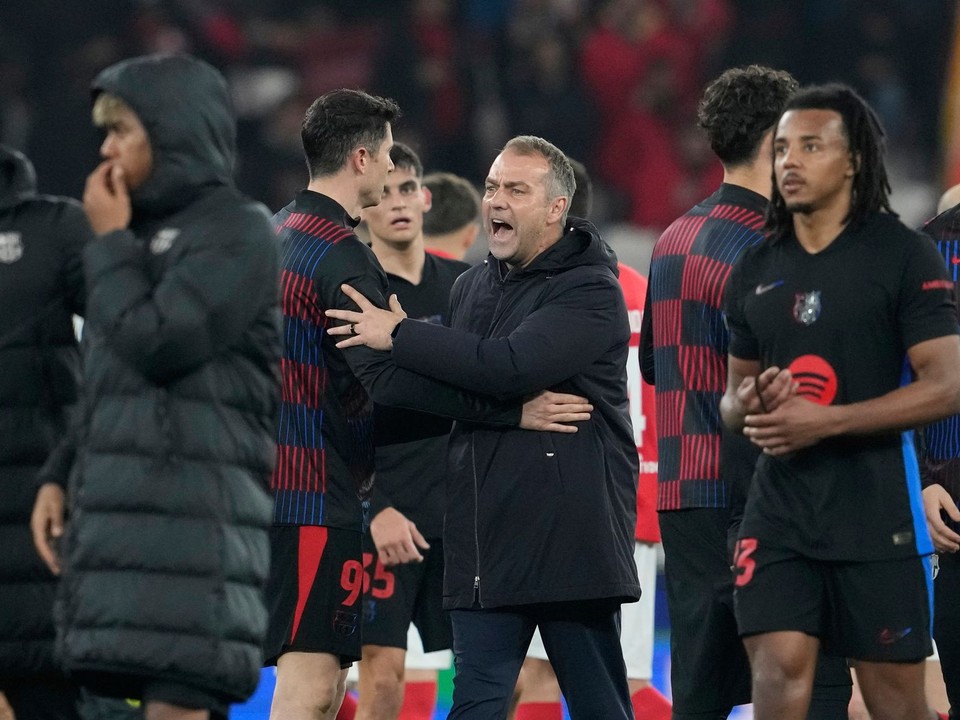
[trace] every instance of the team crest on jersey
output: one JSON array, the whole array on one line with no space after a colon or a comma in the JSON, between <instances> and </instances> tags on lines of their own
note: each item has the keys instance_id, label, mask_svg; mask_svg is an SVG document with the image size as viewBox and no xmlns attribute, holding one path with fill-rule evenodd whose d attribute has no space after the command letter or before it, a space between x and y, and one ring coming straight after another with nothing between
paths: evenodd
<instances>
[{"instance_id":1,"label":"team crest on jersey","mask_svg":"<svg viewBox=\"0 0 960 720\"><path fill-rule=\"evenodd\" d=\"M180 229L174 228L163 228L152 238L149 245L150 251L154 254L162 254L170 249L174 241L180 235Z\"/></svg>"},{"instance_id":2,"label":"team crest on jersey","mask_svg":"<svg viewBox=\"0 0 960 720\"><path fill-rule=\"evenodd\" d=\"M795 303L793 309L794 318L800 323L806 325L810 325L816 321L820 316L822 307L821 302L821 291L813 291L806 293L799 293L795 295Z\"/></svg>"},{"instance_id":3,"label":"team crest on jersey","mask_svg":"<svg viewBox=\"0 0 960 720\"><path fill-rule=\"evenodd\" d=\"M0 234L0 262L10 264L20 259L23 254L22 234L18 232L5 232Z\"/></svg>"}]
</instances>

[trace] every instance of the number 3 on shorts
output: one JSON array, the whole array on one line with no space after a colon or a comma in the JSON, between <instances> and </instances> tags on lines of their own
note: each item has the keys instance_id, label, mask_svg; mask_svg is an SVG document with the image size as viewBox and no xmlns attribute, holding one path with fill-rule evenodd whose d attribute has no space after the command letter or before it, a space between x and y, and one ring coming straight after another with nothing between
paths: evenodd
<instances>
[{"instance_id":1,"label":"number 3 on shorts","mask_svg":"<svg viewBox=\"0 0 960 720\"><path fill-rule=\"evenodd\" d=\"M735 587L741 587L749 584L752 579L756 566L756 561L750 557L756 551L758 543L756 538L740 538L737 543L734 555L734 563Z\"/></svg>"}]
</instances>

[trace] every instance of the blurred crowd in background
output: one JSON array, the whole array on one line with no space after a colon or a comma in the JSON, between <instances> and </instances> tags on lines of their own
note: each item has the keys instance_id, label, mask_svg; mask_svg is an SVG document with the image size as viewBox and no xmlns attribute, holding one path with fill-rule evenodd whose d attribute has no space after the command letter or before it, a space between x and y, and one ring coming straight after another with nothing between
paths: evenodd
<instances>
[{"instance_id":1,"label":"blurred crowd in background","mask_svg":"<svg viewBox=\"0 0 960 720\"><path fill-rule=\"evenodd\" d=\"M954 41L955 0L356 0L3 0L0 4L0 140L26 151L36 164L41 191L76 196L97 160L98 135L89 121L89 82L99 69L123 57L158 51L187 51L211 61L229 77L240 122L238 185L275 211L307 182L298 129L306 106L318 95L336 87L358 87L396 99L404 113L394 134L420 152L427 170L453 171L481 184L490 161L507 138L519 133L542 135L585 163L596 181L596 222L645 237L656 233L717 186L722 172L696 125L696 103L704 84L726 67L757 62L788 70L803 83L842 80L855 86L880 114L889 136L895 207L913 225L928 217L945 182L942 111Z\"/></svg>"}]
</instances>

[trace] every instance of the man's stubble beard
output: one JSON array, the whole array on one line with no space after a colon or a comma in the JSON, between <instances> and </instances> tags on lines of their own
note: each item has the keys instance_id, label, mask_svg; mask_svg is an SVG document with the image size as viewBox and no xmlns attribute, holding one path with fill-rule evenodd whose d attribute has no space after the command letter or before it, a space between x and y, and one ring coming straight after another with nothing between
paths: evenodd
<instances>
[{"instance_id":1,"label":"man's stubble beard","mask_svg":"<svg viewBox=\"0 0 960 720\"><path fill-rule=\"evenodd\" d=\"M785 204L786 210L792 214L811 214L814 210L813 204L808 202L804 203Z\"/></svg>"}]
</instances>

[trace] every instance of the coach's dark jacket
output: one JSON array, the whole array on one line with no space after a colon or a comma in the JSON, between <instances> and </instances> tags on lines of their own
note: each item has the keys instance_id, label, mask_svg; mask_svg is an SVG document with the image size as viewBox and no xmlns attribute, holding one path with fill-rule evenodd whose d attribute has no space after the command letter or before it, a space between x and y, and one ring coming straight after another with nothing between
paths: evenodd
<instances>
[{"instance_id":1,"label":"coach's dark jacket","mask_svg":"<svg viewBox=\"0 0 960 720\"><path fill-rule=\"evenodd\" d=\"M565 236L526 267L509 272L494 258L464 273L453 287L451 329L405 320L397 330L392 356L398 364L461 387L508 398L533 394L544 388L587 396L595 408L591 420L580 424L576 434L545 433L456 422L450 438L450 470L444 526L446 608L469 608L477 597L484 608L541 602L603 598L638 599L640 591L633 557L638 459L628 412L626 369L630 329L614 255L589 222L571 218Z\"/></svg>"},{"instance_id":2,"label":"coach's dark jacket","mask_svg":"<svg viewBox=\"0 0 960 720\"><path fill-rule=\"evenodd\" d=\"M75 201L37 195L33 168L23 155L0 144L0 688L25 676L55 675L53 605L57 581L35 552L28 523L36 494L36 474L65 430L67 409L75 403L79 356L70 315L83 313L81 252L92 234L81 207Z\"/></svg>"},{"instance_id":3,"label":"coach's dark jacket","mask_svg":"<svg viewBox=\"0 0 960 720\"><path fill-rule=\"evenodd\" d=\"M277 250L265 210L233 190L234 126L224 81L212 68L189 57L153 57L128 60L105 70L94 82L95 93L108 92L129 103L147 129L153 153L153 173L133 194L132 229L108 233L90 243L83 257L87 294L84 406L86 419L70 481L71 517L63 544L65 563L59 606L59 646L66 665L81 680L120 696L137 697L143 678L190 684L240 701L257 686L267 617L261 592L269 564L268 535L272 506L265 487L274 462L273 420L278 399L279 318Z\"/></svg>"}]
</instances>

